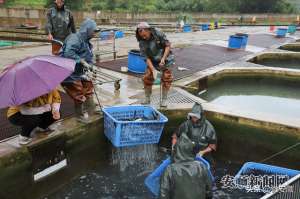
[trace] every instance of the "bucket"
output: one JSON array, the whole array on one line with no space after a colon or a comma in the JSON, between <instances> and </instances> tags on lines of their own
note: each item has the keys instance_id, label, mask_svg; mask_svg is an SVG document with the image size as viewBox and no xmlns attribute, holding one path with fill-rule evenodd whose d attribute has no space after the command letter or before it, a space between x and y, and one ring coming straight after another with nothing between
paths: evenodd
<instances>
[{"instance_id":1,"label":"bucket","mask_svg":"<svg viewBox=\"0 0 300 199\"><path fill-rule=\"evenodd\" d=\"M279 37L285 37L287 32L287 29L285 28L278 28L276 32L276 36Z\"/></svg>"},{"instance_id":2,"label":"bucket","mask_svg":"<svg viewBox=\"0 0 300 199\"><path fill-rule=\"evenodd\" d=\"M249 35L244 33L236 33L236 36L240 36L243 37L242 46L242 48L246 48L248 41L248 39Z\"/></svg>"},{"instance_id":3,"label":"bucket","mask_svg":"<svg viewBox=\"0 0 300 199\"><path fill-rule=\"evenodd\" d=\"M183 28L183 32L192 32L192 28L191 25L184 25Z\"/></svg>"},{"instance_id":4,"label":"bucket","mask_svg":"<svg viewBox=\"0 0 300 199\"><path fill-rule=\"evenodd\" d=\"M229 49L238 49L242 48L243 43L244 39L244 37L242 36L231 35L229 39L228 46Z\"/></svg>"},{"instance_id":5,"label":"bucket","mask_svg":"<svg viewBox=\"0 0 300 199\"><path fill-rule=\"evenodd\" d=\"M128 54L128 70L134 73L138 73L142 74L145 73L146 69L147 66L145 61L145 57L141 56L139 50L131 50Z\"/></svg>"},{"instance_id":6,"label":"bucket","mask_svg":"<svg viewBox=\"0 0 300 199\"><path fill-rule=\"evenodd\" d=\"M100 32L100 39L103 40L108 40L113 39L114 33L113 31L102 31L104 32Z\"/></svg>"},{"instance_id":7,"label":"bucket","mask_svg":"<svg viewBox=\"0 0 300 199\"><path fill-rule=\"evenodd\" d=\"M120 30L116 30L118 31L115 31L115 37L116 39L121 38L125 37L124 36L124 32Z\"/></svg>"},{"instance_id":8,"label":"bucket","mask_svg":"<svg viewBox=\"0 0 300 199\"><path fill-rule=\"evenodd\" d=\"M201 30L204 31L208 31L209 29L209 24L202 24L201 26Z\"/></svg>"}]
</instances>

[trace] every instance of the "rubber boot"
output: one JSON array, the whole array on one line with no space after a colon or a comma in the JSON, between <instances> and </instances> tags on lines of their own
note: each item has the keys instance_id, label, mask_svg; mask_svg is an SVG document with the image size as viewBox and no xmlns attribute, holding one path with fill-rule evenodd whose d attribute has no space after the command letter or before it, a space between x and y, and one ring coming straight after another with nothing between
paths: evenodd
<instances>
[{"instance_id":1,"label":"rubber boot","mask_svg":"<svg viewBox=\"0 0 300 199\"><path fill-rule=\"evenodd\" d=\"M160 106L163 107L167 107L168 103L167 105L168 90L164 89L162 91L162 100Z\"/></svg>"},{"instance_id":2,"label":"rubber boot","mask_svg":"<svg viewBox=\"0 0 300 199\"><path fill-rule=\"evenodd\" d=\"M84 104L82 103L78 104L80 103L75 103L75 111L76 119L79 121L83 123L88 123L89 121L89 116L87 112L85 111L84 110Z\"/></svg>"},{"instance_id":3,"label":"rubber boot","mask_svg":"<svg viewBox=\"0 0 300 199\"><path fill-rule=\"evenodd\" d=\"M87 111L89 115L92 115L96 113L95 111L96 105L94 101L93 97L89 97L89 99L88 97L84 103L83 102L85 110Z\"/></svg>"},{"instance_id":4,"label":"rubber boot","mask_svg":"<svg viewBox=\"0 0 300 199\"><path fill-rule=\"evenodd\" d=\"M142 104L147 105L148 105L152 102L151 101L152 88L145 88L145 98L143 102L142 103Z\"/></svg>"}]
</instances>

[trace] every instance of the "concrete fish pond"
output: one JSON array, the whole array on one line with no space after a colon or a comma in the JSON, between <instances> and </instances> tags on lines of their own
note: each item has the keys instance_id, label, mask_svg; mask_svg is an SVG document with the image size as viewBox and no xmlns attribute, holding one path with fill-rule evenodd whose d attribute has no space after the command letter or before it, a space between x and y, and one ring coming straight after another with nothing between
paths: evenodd
<instances>
[{"instance_id":1,"label":"concrete fish pond","mask_svg":"<svg viewBox=\"0 0 300 199\"><path fill-rule=\"evenodd\" d=\"M68 161L68 167L49 177L36 183L32 182L32 178L31 161L30 156L26 150L19 154L17 159L12 159L17 162L24 162L15 168L13 162L8 160L6 164L1 164L1 169L0 184L2 188L0 191L0 196L5 199L18 198L19 192L22 191L22 199L37 198L45 199L68 198L87 198L91 199L98 198L154 198L152 194L147 190L144 184L144 178L149 174L169 155L161 151L160 147L170 148L170 138L175 129L180 123L186 119L186 115L190 110L175 110L163 111L163 114L168 117L169 121L166 125L162 136L158 145L141 145L133 147L129 147L115 148L104 135L103 130L103 118L95 118L94 122L86 126L74 127L73 119L66 121L64 125L69 127L63 136L65 140L65 150ZM247 161L259 161L273 154L287 145L290 145L296 142L298 138L293 129L284 129L276 130L268 128L264 125L260 128L255 126L250 123L244 124L235 118L210 111L206 111L206 116L212 122L218 134L219 142L218 150L215 157L216 161L216 166L213 170L213 174L215 178L214 195L215 198L259 198L263 194L255 193L248 193L234 188L230 189L224 185L224 176L228 175L233 176L237 173L243 163ZM299 156L296 148L288 153L278 156L266 162L290 168L299 168ZM11 181L6 179L15 179Z\"/></svg>"},{"instance_id":2,"label":"concrete fish pond","mask_svg":"<svg viewBox=\"0 0 300 199\"><path fill-rule=\"evenodd\" d=\"M294 52L296 53L287 53L281 52L283 53L265 53L257 56L249 60L249 62L270 67L284 68L293 69L300 69L300 53Z\"/></svg>"},{"instance_id":3,"label":"concrete fish pond","mask_svg":"<svg viewBox=\"0 0 300 199\"><path fill-rule=\"evenodd\" d=\"M186 87L189 92L199 97L208 102L211 106L220 107L224 110L227 110L235 114L241 115L252 118L264 118L264 120L280 122L294 126L299 126L299 116L298 112L300 104L300 94L297 88L299 84L299 72L293 71L281 71L283 70L260 68L258 67L254 69L225 69L221 71L205 77L191 83Z\"/></svg>"},{"instance_id":4,"label":"concrete fish pond","mask_svg":"<svg viewBox=\"0 0 300 199\"><path fill-rule=\"evenodd\" d=\"M292 43L284 45L280 47L278 48L282 50L297 52L300 52L300 42L296 42L298 43Z\"/></svg>"}]
</instances>

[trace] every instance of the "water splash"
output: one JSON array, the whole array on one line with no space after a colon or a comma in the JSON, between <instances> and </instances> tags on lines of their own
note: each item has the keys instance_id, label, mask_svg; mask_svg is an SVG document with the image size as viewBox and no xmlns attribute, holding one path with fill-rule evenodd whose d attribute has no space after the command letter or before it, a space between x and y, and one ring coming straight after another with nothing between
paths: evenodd
<instances>
[{"instance_id":1,"label":"water splash","mask_svg":"<svg viewBox=\"0 0 300 199\"><path fill-rule=\"evenodd\" d=\"M143 173L152 171L154 168L158 159L158 146L155 144L150 144L146 145L137 145L139 146L128 147L116 148L112 150L112 156L111 161L112 159L112 165L118 165L120 169L121 172L123 172L127 169L132 168Z\"/></svg>"}]
</instances>

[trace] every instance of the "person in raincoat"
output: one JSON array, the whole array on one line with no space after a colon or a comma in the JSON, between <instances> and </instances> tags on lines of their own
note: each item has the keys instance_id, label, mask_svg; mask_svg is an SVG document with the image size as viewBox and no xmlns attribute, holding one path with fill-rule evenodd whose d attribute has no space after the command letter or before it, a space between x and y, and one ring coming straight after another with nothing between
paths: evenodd
<instances>
[{"instance_id":1,"label":"person in raincoat","mask_svg":"<svg viewBox=\"0 0 300 199\"><path fill-rule=\"evenodd\" d=\"M64 0L55 0L55 6L49 9L47 13L46 32L47 36L48 34L48 38L51 42L54 39L62 42L63 43L67 36L71 34L76 32L76 30L73 16L70 10L66 9L64 4ZM58 43L53 42L52 45L52 54L57 55L58 55L61 45Z\"/></svg>"},{"instance_id":2,"label":"person in raincoat","mask_svg":"<svg viewBox=\"0 0 300 199\"><path fill-rule=\"evenodd\" d=\"M159 70L162 74L161 78L162 88L162 99L161 106L166 108L167 104L167 95L172 83L173 77L172 73L169 67L174 64L174 57L171 52L171 43L167 38L165 34L152 27L146 22L142 22L137 26L136 33L136 37L140 47L141 55L146 57L147 69L143 78L145 93L145 99L143 104L150 104L151 102L150 100L152 92L152 86L154 82L156 77L155 76Z\"/></svg>"},{"instance_id":3,"label":"person in raincoat","mask_svg":"<svg viewBox=\"0 0 300 199\"><path fill-rule=\"evenodd\" d=\"M168 166L161 177L159 199L205 199L212 198L212 180L209 175L208 171L205 165L201 162L195 161L195 156L194 149L195 145L184 133L178 140L174 147L174 149L172 152L171 159L172 163Z\"/></svg>"},{"instance_id":4,"label":"person in raincoat","mask_svg":"<svg viewBox=\"0 0 300 199\"><path fill-rule=\"evenodd\" d=\"M69 35L66 39L63 46L62 50L60 54L62 57L74 59L76 62L75 70L68 78L63 81L62 85L70 97L74 100L75 108L75 113L79 120L83 122L88 122L89 114L92 114L95 108L93 97L93 83L85 76L85 72L83 62L84 61L92 65L93 59L92 45L89 40L96 36L97 32L99 32L95 20L87 19L81 24L79 32Z\"/></svg>"},{"instance_id":5,"label":"person in raincoat","mask_svg":"<svg viewBox=\"0 0 300 199\"><path fill-rule=\"evenodd\" d=\"M177 131L173 136L173 145L176 141L176 139L184 134L188 136L196 145L195 150L195 152L202 156L206 159L211 163L213 161L210 153L217 150L217 136L213 126L212 125L205 117L204 115L204 111L201 105L202 104L195 103L190 113L188 113L188 118L185 122L181 124Z\"/></svg>"},{"instance_id":6,"label":"person in raincoat","mask_svg":"<svg viewBox=\"0 0 300 199\"><path fill-rule=\"evenodd\" d=\"M61 98L59 92L55 89L49 93L41 96L19 106L9 107L7 114L8 120L14 125L21 127L21 133L19 136L19 143L22 145L28 144L33 140L30 138L30 134L38 127L43 131L52 131L48 127L56 121L60 119L60 113L59 111L61 102Z\"/></svg>"}]
</instances>

